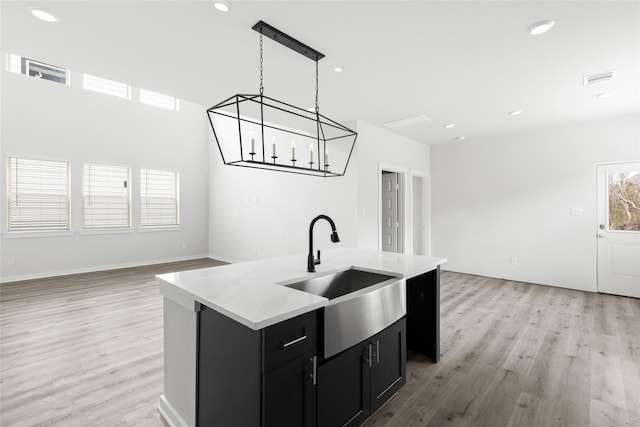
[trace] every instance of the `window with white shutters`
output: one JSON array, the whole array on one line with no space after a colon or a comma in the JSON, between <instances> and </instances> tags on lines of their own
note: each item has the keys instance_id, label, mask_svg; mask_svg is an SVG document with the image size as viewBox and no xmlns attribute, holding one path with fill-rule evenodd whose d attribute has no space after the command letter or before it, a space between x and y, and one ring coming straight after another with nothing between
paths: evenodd
<instances>
[{"instance_id":1,"label":"window with white shutters","mask_svg":"<svg viewBox=\"0 0 640 427\"><path fill-rule=\"evenodd\" d=\"M129 228L131 223L130 204L130 171L128 167L124 166L89 163L83 163L83 229L90 229Z\"/></svg>"},{"instance_id":2,"label":"window with white shutters","mask_svg":"<svg viewBox=\"0 0 640 427\"><path fill-rule=\"evenodd\" d=\"M178 172L174 171L150 169L140 169L140 176L141 204L141 227L175 226L179 224Z\"/></svg>"},{"instance_id":3,"label":"window with white shutters","mask_svg":"<svg viewBox=\"0 0 640 427\"><path fill-rule=\"evenodd\" d=\"M9 232L34 231L53 231L70 229L70 194L69 189L70 169L69 162L7 157L7 195L8 199L7 212L7 227Z\"/></svg>"}]
</instances>

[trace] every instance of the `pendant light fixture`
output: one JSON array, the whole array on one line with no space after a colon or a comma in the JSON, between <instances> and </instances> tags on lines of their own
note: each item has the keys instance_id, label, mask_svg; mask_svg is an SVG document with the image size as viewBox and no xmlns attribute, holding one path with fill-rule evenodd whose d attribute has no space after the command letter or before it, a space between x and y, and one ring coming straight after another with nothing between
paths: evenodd
<instances>
[{"instance_id":1,"label":"pendant light fixture","mask_svg":"<svg viewBox=\"0 0 640 427\"><path fill-rule=\"evenodd\" d=\"M320 113L318 100L319 90L318 61L325 56L321 53L260 20L251 28L260 33L260 82L258 94L236 94L206 110L224 164L324 177L344 176L357 138L357 133ZM264 95L263 76L263 35L315 61L315 109L300 108Z\"/></svg>"}]
</instances>

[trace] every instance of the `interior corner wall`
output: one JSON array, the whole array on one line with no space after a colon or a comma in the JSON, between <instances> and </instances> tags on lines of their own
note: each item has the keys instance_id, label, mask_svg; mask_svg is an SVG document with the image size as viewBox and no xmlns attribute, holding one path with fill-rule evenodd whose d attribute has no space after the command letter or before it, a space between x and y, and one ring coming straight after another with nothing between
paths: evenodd
<instances>
[{"instance_id":1,"label":"interior corner wall","mask_svg":"<svg viewBox=\"0 0 640 427\"><path fill-rule=\"evenodd\" d=\"M404 177L407 188L406 194L411 195L412 178L411 180L411 172L429 173L430 146L405 137L384 128L360 120L355 124L359 135L355 153L358 167L357 219L358 225L357 239L359 248L378 250L380 237L379 222L379 202L380 198L379 189L379 164L391 165L406 169L408 176ZM411 248L410 243L407 239L407 253ZM407 223L407 228L411 225Z\"/></svg>"},{"instance_id":2,"label":"interior corner wall","mask_svg":"<svg viewBox=\"0 0 640 427\"><path fill-rule=\"evenodd\" d=\"M208 163L208 125L204 107L182 101L178 112L140 104L137 99L127 100L82 89L80 74L71 73L71 87L2 70L1 98L2 200L6 200L6 155L14 155L35 158L51 158L71 161L71 236L9 238L3 233L0 261L1 281L9 281L202 257L208 255ZM132 171L132 193L133 233L82 234L82 195L81 178L83 161L129 165ZM180 206L181 230L139 232L139 171L141 167L178 170L180 174ZM6 205L2 207L2 228L6 231ZM15 264L9 265L10 257Z\"/></svg>"},{"instance_id":3,"label":"interior corner wall","mask_svg":"<svg viewBox=\"0 0 640 427\"><path fill-rule=\"evenodd\" d=\"M431 151L432 203L432 248L435 255L448 258L446 270L589 291L596 291L596 184L595 163L631 162L640 160L640 115L634 114L612 118L535 131L433 146ZM571 207L582 208L582 216L571 216ZM516 258L517 264L510 263L512 256Z\"/></svg>"}]
</instances>

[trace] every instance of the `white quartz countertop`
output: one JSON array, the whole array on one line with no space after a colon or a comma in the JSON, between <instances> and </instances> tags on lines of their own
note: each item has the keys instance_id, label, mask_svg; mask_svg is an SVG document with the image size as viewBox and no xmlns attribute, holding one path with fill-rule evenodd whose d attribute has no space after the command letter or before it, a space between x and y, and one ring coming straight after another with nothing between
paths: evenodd
<instances>
[{"instance_id":1,"label":"white quartz countertop","mask_svg":"<svg viewBox=\"0 0 640 427\"><path fill-rule=\"evenodd\" d=\"M307 258L306 254L260 260L159 275L161 294L190 309L197 310L197 302L220 312L254 330L258 330L327 305L329 299L290 288L281 284L354 266L399 275L409 278L431 271L448 260L442 258L402 254L347 248L339 248L322 251L322 263L316 266L316 273L306 273Z\"/></svg>"}]
</instances>

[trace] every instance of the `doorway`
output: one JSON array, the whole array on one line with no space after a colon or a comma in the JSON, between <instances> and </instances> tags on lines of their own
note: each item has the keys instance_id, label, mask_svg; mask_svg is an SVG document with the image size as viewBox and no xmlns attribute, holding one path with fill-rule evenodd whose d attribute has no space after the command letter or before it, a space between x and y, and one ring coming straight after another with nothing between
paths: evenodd
<instances>
[{"instance_id":1,"label":"doorway","mask_svg":"<svg viewBox=\"0 0 640 427\"><path fill-rule=\"evenodd\" d=\"M403 174L394 171L382 170L380 178L380 187L381 191L380 195L381 205L380 216L381 220L380 237L382 251L402 253L403 249L404 212L403 211Z\"/></svg>"},{"instance_id":2,"label":"doorway","mask_svg":"<svg viewBox=\"0 0 640 427\"><path fill-rule=\"evenodd\" d=\"M597 192L597 228L596 232L597 240L597 286L598 292L640 298L640 163L624 163L620 164L596 165Z\"/></svg>"}]
</instances>

